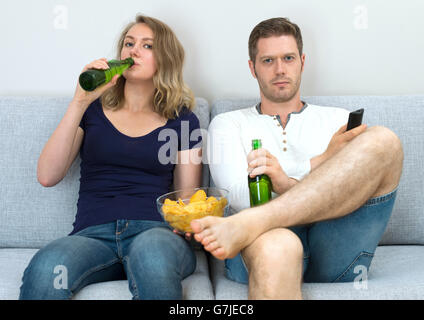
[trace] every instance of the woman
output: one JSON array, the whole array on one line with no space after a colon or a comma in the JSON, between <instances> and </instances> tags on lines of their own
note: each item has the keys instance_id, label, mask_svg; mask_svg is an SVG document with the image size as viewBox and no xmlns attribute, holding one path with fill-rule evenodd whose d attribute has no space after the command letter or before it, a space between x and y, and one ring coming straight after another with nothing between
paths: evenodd
<instances>
[{"instance_id":1,"label":"woman","mask_svg":"<svg viewBox=\"0 0 424 320\"><path fill-rule=\"evenodd\" d=\"M91 92L86 92L78 85L74 96L61 122L48 141L39 158L37 174L39 182L46 187L53 186L62 180L79 152L81 157L81 173L79 197L74 228L70 235L52 242L37 252L24 273L20 299L69 299L85 286L92 283L127 278L134 299L182 299L181 281L195 270L196 260L194 252L188 241L174 233L161 218L156 208L155 198L171 190L198 187L201 181L201 164L193 159L202 155L199 141L193 142L182 134L182 125L189 126L189 133L199 128L199 121L191 111L194 106L193 94L184 84L182 77L184 50L176 37L169 27L156 19L144 16L137 16L135 22L131 23L123 30L118 45L118 59L134 58L134 65L125 71L121 77L115 76L111 82ZM170 148L170 158L186 159L191 161L164 162L158 154L168 144L176 148ZM106 59L99 59L87 65L84 69L108 69ZM162 132L176 132L164 140Z\"/></svg>"}]
</instances>

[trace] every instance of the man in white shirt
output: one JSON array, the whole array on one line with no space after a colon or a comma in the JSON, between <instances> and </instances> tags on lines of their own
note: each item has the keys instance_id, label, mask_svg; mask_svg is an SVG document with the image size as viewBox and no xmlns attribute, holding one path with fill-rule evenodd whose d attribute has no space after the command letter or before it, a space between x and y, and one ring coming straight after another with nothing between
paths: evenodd
<instances>
[{"instance_id":1,"label":"man in white shirt","mask_svg":"<svg viewBox=\"0 0 424 320\"><path fill-rule=\"evenodd\" d=\"M249 68L259 84L261 101L257 106L217 115L210 124L208 157L211 174L217 187L228 189L231 207L239 213L224 218L208 217L191 222L195 239L203 244L205 249L219 259L225 259L227 278L249 284L249 299L301 299L301 282L338 282L354 280L356 267L361 265L367 272L376 248L390 218L402 169L403 153L401 142L393 132L381 126L368 128L365 124L346 132L346 126L349 111L343 109L310 105L300 101L300 82L305 63L301 33L297 25L284 18L274 18L262 22L253 29L249 39ZM273 200L261 206L249 208L248 173L252 177L263 174L268 175L272 182ZM262 139L263 149L251 151L251 139Z\"/></svg>"}]
</instances>

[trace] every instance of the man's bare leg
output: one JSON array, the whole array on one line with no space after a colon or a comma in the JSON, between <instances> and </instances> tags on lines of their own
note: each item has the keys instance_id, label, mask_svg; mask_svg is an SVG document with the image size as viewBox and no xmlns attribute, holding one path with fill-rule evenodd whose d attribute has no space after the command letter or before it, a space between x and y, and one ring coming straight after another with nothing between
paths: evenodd
<instances>
[{"instance_id":1,"label":"man's bare leg","mask_svg":"<svg viewBox=\"0 0 424 320\"><path fill-rule=\"evenodd\" d=\"M303 249L301 241L292 231L282 228L276 228L261 235L242 251L243 258L249 271L249 299L257 300L258 299L302 299L301 288L303 264Z\"/></svg>"},{"instance_id":2,"label":"man's bare leg","mask_svg":"<svg viewBox=\"0 0 424 320\"><path fill-rule=\"evenodd\" d=\"M365 203L367 199L388 193L394 190L398 185L402 171L403 153L401 142L393 132L383 127L372 127L352 140L339 152L323 163L303 180L278 198L262 206L244 210L239 213L226 218L208 217L193 221L191 225L197 241L201 242L207 250L220 259L231 258L254 241L260 235L274 228L282 228L341 217L355 210Z\"/></svg>"}]
</instances>

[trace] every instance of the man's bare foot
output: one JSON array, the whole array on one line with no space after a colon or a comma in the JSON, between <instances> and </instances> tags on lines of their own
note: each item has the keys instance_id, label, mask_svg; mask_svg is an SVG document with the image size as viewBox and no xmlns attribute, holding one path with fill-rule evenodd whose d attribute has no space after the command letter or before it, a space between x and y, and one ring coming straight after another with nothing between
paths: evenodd
<instances>
[{"instance_id":1,"label":"man's bare foot","mask_svg":"<svg viewBox=\"0 0 424 320\"><path fill-rule=\"evenodd\" d=\"M211 216L191 221L191 227L194 234L194 238L204 246L204 249L208 251L217 258L222 260L235 257L238 253L256 239L261 233L258 228L252 228L251 226L255 227L255 223L249 223L248 216L240 212L240 213L224 218Z\"/></svg>"}]
</instances>

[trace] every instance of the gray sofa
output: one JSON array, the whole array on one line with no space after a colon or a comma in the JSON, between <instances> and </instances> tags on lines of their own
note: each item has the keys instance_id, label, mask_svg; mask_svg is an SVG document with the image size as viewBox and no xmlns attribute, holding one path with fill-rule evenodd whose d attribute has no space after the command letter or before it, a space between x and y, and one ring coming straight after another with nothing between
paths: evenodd
<instances>
[{"instance_id":1,"label":"gray sofa","mask_svg":"<svg viewBox=\"0 0 424 320\"><path fill-rule=\"evenodd\" d=\"M44 188L37 182L36 173L37 160L42 148L64 114L69 102L70 97L20 97L2 96L0 102L0 222L0 299L17 299L24 269L38 249L55 239L66 235L71 231L75 213L79 182L79 160L74 163L64 180L52 188ZM303 97L306 102L320 105L339 106L352 110L362 107L366 109L363 121L371 125L379 124L391 128L403 140L405 155L404 170L394 211L387 229L375 254L365 288L359 289L352 283L329 284L307 283L303 285L304 299L424 299L424 126L424 95L412 96L382 96ZM228 299L247 299L247 286L230 281L224 277L224 264L199 248L196 252L197 258L197 267L194 273L183 281L183 299L213 300ZM74 299L131 299L127 280L91 284L75 295ZM220 113L253 105L257 100L217 100L210 106L206 100L198 97L196 111L203 129L207 129L210 119ZM205 164L203 185L213 185Z\"/></svg>"}]
</instances>

